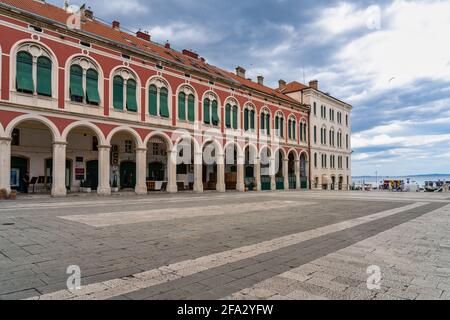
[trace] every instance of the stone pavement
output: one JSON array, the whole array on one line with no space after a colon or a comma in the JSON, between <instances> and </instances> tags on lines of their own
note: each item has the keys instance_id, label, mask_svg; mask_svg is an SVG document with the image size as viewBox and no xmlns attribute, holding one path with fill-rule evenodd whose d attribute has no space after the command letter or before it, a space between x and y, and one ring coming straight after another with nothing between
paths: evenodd
<instances>
[{"instance_id":1,"label":"stone pavement","mask_svg":"<svg viewBox=\"0 0 450 320\"><path fill-rule=\"evenodd\" d=\"M448 236L449 197L444 194L414 194L327 192L294 192L219 193L135 196L131 195L104 197L71 197L66 199L36 198L23 198L16 202L0 202L0 299L40 298L45 299L212 299L231 298L294 299L327 298L337 299L448 298L448 266L450 242ZM80 266L82 289L72 292L67 289L67 268L70 264ZM367 268L371 265L379 265L382 277L381 290L367 290Z\"/></svg>"}]
</instances>

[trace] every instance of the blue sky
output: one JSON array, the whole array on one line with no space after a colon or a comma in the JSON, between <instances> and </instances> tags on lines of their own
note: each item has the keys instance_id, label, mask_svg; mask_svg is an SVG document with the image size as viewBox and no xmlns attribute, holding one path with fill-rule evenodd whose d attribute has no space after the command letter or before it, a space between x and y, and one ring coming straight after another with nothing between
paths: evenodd
<instances>
[{"instance_id":1,"label":"blue sky","mask_svg":"<svg viewBox=\"0 0 450 320\"><path fill-rule=\"evenodd\" d=\"M303 81L303 74L306 81L318 78L320 89L353 105L353 175L374 175L375 171L380 175L403 175L433 173L450 173L450 1L361 1L357 2L280 0L103 0L79 1L71 0L71 4L87 3L93 10L95 15L107 21L119 20L124 27L134 31L140 28L149 31L154 41L163 43L168 39L175 49L194 49L210 63L231 70L240 65L247 69L248 76L254 79L261 73L267 85L276 87L279 79ZM62 6L63 1L51 0L54 4Z\"/></svg>"}]
</instances>

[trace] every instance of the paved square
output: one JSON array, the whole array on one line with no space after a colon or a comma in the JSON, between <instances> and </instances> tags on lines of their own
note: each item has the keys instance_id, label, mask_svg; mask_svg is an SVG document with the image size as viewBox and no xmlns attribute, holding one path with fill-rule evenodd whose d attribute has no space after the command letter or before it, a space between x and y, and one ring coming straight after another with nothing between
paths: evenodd
<instances>
[{"instance_id":1,"label":"paved square","mask_svg":"<svg viewBox=\"0 0 450 320\"><path fill-rule=\"evenodd\" d=\"M450 299L450 196L445 194L321 192L292 192L178 194L174 195L154 194L146 196L125 195L106 197L89 196L54 199L42 197L23 198L16 202L0 202L0 299L309 299ZM67 290L67 267L80 266L82 289L73 291ZM366 272L371 265L380 269L379 289L369 290L366 283L373 274Z\"/></svg>"}]
</instances>

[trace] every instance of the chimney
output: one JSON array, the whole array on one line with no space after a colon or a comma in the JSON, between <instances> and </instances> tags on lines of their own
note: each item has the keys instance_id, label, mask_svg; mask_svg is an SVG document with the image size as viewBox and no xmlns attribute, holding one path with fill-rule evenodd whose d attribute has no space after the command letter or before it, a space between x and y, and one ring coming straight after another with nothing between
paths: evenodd
<instances>
[{"instance_id":1,"label":"chimney","mask_svg":"<svg viewBox=\"0 0 450 320\"><path fill-rule=\"evenodd\" d=\"M93 18L93 12L90 7L86 9L84 9L83 13L85 18L92 20Z\"/></svg>"},{"instance_id":2,"label":"chimney","mask_svg":"<svg viewBox=\"0 0 450 320\"><path fill-rule=\"evenodd\" d=\"M199 58L198 54L196 53L191 50L184 49L182 52L183 54L192 58L197 59Z\"/></svg>"},{"instance_id":3,"label":"chimney","mask_svg":"<svg viewBox=\"0 0 450 320\"><path fill-rule=\"evenodd\" d=\"M149 34L146 32L138 31L136 34L137 37L146 41L150 42L151 38Z\"/></svg>"},{"instance_id":4,"label":"chimney","mask_svg":"<svg viewBox=\"0 0 450 320\"><path fill-rule=\"evenodd\" d=\"M318 90L318 80L313 80L309 82L309 87L313 88L314 89Z\"/></svg>"},{"instance_id":5,"label":"chimney","mask_svg":"<svg viewBox=\"0 0 450 320\"><path fill-rule=\"evenodd\" d=\"M120 30L120 22L115 20L115 21L112 22L112 27L116 30Z\"/></svg>"},{"instance_id":6,"label":"chimney","mask_svg":"<svg viewBox=\"0 0 450 320\"><path fill-rule=\"evenodd\" d=\"M264 85L264 77L260 75L260 76L257 77L257 81L259 85Z\"/></svg>"},{"instance_id":7,"label":"chimney","mask_svg":"<svg viewBox=\"0 0 450 320\"><path fill-rule=\"evenodd\" d=\"M169 41L168 40L165 44L165 48L167 49L171 49L171 45Z\"/></svg>"},{"instance_id":8,"label":"chimney","mask_svg":"<svg viewBox=\"0 0 450 320\"><path fill-rule=\"evenodd\" d=\"M279 89L284 89L286 86L286 81L285 81L281 79L279 81Z\"/></svg>"},{"instance_id":9,"label":"chimney","mask_svg":"<svg viewBox=\"0 0 450 320\"><path fill-rule=\"evenodd\" d=\"M237 76L245 79L246 70L242 67L238 66L236 69L236 74Z\"/></svg>"}]
</instances>

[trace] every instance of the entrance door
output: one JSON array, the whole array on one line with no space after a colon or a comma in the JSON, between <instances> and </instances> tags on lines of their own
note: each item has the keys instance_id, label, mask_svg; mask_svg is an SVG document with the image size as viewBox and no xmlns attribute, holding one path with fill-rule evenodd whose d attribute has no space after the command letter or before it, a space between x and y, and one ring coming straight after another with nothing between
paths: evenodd
<instances>
[{"instance_id":1,"label":"entrance door","mask_svg":"<svg viewBox=\"0 0 450 320\"><path fill-rule=\"evenodd\" d=\"M66 159L65 172L65 181L66 187L69 191L70 189L72 178L72 173L71 175L72 169L72 164L71 160ZM46 159L45 164L45 175L47 179L48 182L51 183L53 175L53 159Z\"/></svg>"},{"instance_id":2,"label":"entrance door","mask_svg":"<svg viewBox=\"0 0 450 320\"><path fill-rule=\"evenodd\" d=\"M271 190L271 180L270 176L266 175L261 175L261 189L264 190Z\"/></svg>"},{"instance_id":3,"label":"entrance door","mask_svg":"<svg viewBox=\"0 0 450 320\"><path fill-rule=\"evenodd\" d=\"M98 186L98 160L94 160L86 162L86 181L92 190L97 190Z\"/></svg>"},{"instance_id":4,"label":"entrance door","mask_svg":"<svg viewBox=\"0 0 450 320\"><path fill-rule=\"evenodd\" d=\"M165 179L165 173L164 166L162 163L158 162L154 162L149 164L149 173L148 177L150 181L164 181Z\"/></svg>"},{"instance_id":5,"label":"entrance door","mask_svg":"<svg viewBox=\"0 0 450 320\"><path fill-rule=\"evenodd\" d=\"M11 185L12 189L19 190L21 190L21 186L23 182L23 180L22 180L28 169L28 161L26 158L18 157L11 157Z\"/></svg>"},{"instance_id":6,"label":"entrance door","mask_svg":"<svg viewBox=\"0 0 450 320\"><path fill-rule=\"evenodd\" d=\"M136 185L136 162L126 161L120 164L120 185L122 189L127 189L131 188L134 189Z\"/></svg>"}]
</instances>

